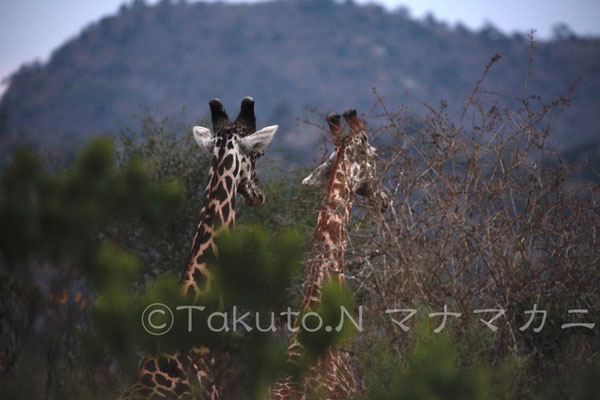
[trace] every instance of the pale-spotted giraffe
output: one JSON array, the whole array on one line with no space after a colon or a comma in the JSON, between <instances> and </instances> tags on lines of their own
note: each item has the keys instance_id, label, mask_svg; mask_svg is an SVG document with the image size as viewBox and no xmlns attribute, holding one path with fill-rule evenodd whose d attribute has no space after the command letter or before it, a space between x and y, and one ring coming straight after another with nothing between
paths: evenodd
<instances>
[{"instance_id":1,"label":"pale-spotted giraffe","mask_svg":"<svg viewBox=\"0 0 600 400\"><path fill-rule=\"evenodd\" d=\"M368 143L364 122L359 118L355 110L348 110L343 114L350 128L350 133L345 135L340 125L340 115L331 113L327 119L335 149L331 157L301 183L308 185L328 184L323 206L319 214L314 240L314 251L316 258L310 265L308 281L300 313L312 308L320 302L322 282L328 278L339 280L340 284L344 284L345 274L344 258L347 241L347 226L349 219L354 195L367 196L372 205L384 211L388 206L388 200L376 177L375 164L375 148ZM360 385L352 368L349 353L337 349L330 351L311 368L300 384L294 382L288 376L275 384L271 392L271 399L276 400L305 399L308 392L318 393L319 398L341 400L349 399L358 392ZM296 335L292 333L288 350L290 361L298 360L301 355L303 348ZM297 318L295 328L300 326Z\"/></svg>"},{"instance_id":2,"label":"pale-spotted giraffe","mask_svg":"<svg viewBox=\"0 0 600 400\"><path fill-rule=\"evenodd\" d=\"M193 127L193 134L196 141L202 149L212 154L208 183L205 193L204 204L200 214L200 220L186 268L182 274L181 283L186 294L195 296L209 289L212 276L205 263L216 251L214 239L223 229L230 229L235 222L235 193L240 194L248 206L261 205L265 199L264 192L256 173L256 163L278 129L277 125L266 127L256 132L253 98L247 97L242 100L240 114L234 122L230 121L223 105L218 99L210 100L210 106L214 135L206 128L199 126ZM190 394L193 386L199 386L203 393L192 397L202 399L227 399L228 395L223 393L223 368L218 368L217 363L222 361L220 355L212 354L209 349L203 347L186 354L165 354L158 357L145 356L141 362L138 381L125 392L121 399L158 399L191 398Z\"/></svg>"}]
</instances>

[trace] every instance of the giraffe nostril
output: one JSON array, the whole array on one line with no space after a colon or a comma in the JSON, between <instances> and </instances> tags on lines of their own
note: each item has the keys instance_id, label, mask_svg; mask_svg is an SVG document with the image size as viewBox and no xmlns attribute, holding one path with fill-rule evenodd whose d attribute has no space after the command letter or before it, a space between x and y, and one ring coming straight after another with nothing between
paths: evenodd
<instances>
[{"instance_id":1,"label":"giraffe nostril","mask_svg":"<svg viewBox=\"0 0 600 400\"><path fill-rule=\"evenodd\" d=\"M263 193L256 191L252 191L251 194L251 199L250 199L253 206L259 206L263 204L265 200L265 197Z\"/></svg>"}]
</instances>

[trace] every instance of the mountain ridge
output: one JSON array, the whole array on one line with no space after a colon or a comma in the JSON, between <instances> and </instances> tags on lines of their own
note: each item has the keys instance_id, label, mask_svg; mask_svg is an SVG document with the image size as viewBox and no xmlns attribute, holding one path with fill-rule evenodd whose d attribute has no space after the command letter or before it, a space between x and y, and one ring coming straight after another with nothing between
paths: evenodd
<instances>
[{"instance_id":1,"label":"mountain ridge","mask_svg":"<svg viewBox=\"0 0 600 400\"><path fill-rule=\"evenodd\" d=\"M434 19L413 20L403 11L386 11L383 7L325 0L272 1L252 4L161 2L150 7L139 0L121 7L118 13L93 23L54 52L47 63L25 66L11 76L9 85L0 102L0 146L26 139L52 147L64 148L80 142L94 133L117 134L120 128L132 125L132 116L157 111L170 116L185 109L187 115L197 119L207 116L207 102L212 96L223 99L232 114L242 96L250 95L255 98L259 125L278 123L282 128L279 144L296 147L299 152L310 152L318 135L299 136L296 120L310 115L303 107L308 106L327 112L353 107L366 112L375 104L374 87L393 110L405 106L421 110L420 100L435 105L445 100L454 116L492 56L499 54L501 59L489 72L483 86L488 90L520 96L528 73L529 41L522 33L507 36L490 26L474 33L461 26L451 27ZM600 117L596 110L600 102L600 39L568 37L537 43L529 91L548 101L567 93L574 82L580 82L572 97L572 103L555 123L554 140L569 148L596 141Z\"/></svg>"}]
</instances>

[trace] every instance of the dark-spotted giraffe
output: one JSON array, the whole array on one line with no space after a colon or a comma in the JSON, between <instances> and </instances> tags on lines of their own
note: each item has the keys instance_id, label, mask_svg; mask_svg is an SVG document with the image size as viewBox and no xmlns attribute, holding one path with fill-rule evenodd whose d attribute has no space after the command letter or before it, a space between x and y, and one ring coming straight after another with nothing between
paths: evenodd
<instances>
[{"instance_id":1,"label":"dark-spotted giraffe","mask_svg":"<svg viewBox=\"0 0 600 400\"><path fill-rule=\"evenodd\" d=\"M314 252L316 256L309 269L308 282L300 309L301 313L320 303L322 281L328 278L333 278L344 284L345 275L344 259L347 240L346 230L355 194L368 197L371 204L384 210L388 208L388 200L376 178L375 159L375 148L368 143L364 122L358 116L355 110L348 110L343 115L350 128L350 133L345 135L340 125L340 115L331 113L327 119L335 149L331 157L301 183L308 185L327 184L325 200L319 215L314 240ZM350 398L357 393L360 386L355 377L348 353L338 350L332 350L311 369L299 385L287 377L276 383L271 393L271 399L276 400L304 399L309 391L319 393L319 398L341 400ZM291 361L298 360L303 350L297 336L292 333L288 350ZM297 318L295 328L299 327Z\"/></svg>"},{"instance_id":2,"label":"dark-spotted giraffe","mask_svg":"<svg viewBox=\"0 0 600 400\"><path fill-rule=\"evenodd\" d=\"M200 148L212 154L208 183L206 188L203 207L200 214L200 220L186 267L181 278L181 284L185 293L192 296L199 295L210 288L211 278L206 262L216 251L214 238L223 230L232 228L235 220L235 194L239 193L248 206L262 205L265 199L264 192L256 173L256 164L278 129L277 125L266 127L256 132L253 98L247 97L242 100L240 114L234 122L230 121L221 100L214 99L209 102L214 134L207 128L199 126L193 127L193 135ZM121 399L171 399L175 398L218 399L228 398L221 394L221 376L215 376L216 356L208 349L204 347L193 350L188 354L165 354L158 357L145 356L141 361L138 381L127 390ZM191 396L192 386L199 387L204 393Z\"/></svg>"}]
</instances>

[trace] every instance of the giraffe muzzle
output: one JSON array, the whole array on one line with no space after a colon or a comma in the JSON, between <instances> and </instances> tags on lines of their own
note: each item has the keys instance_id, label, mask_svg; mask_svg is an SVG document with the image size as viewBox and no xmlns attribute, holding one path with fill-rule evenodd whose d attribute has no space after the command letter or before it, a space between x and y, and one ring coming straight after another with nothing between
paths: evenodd
<instances>
[{"instance_id":1,"label":"giraffe muzzle","mask_svg":"<svg viewBox=\"0 0 600 400\"><path fill-rule=\"evenodd\" d=\"M240 190L238 190L244 201L246 205L254 207L262 205L265 201L264 191L261 184L259 182L255 182L251 183L249 182L244 185L240 186Z\"/></svg>"}]
</instances>

